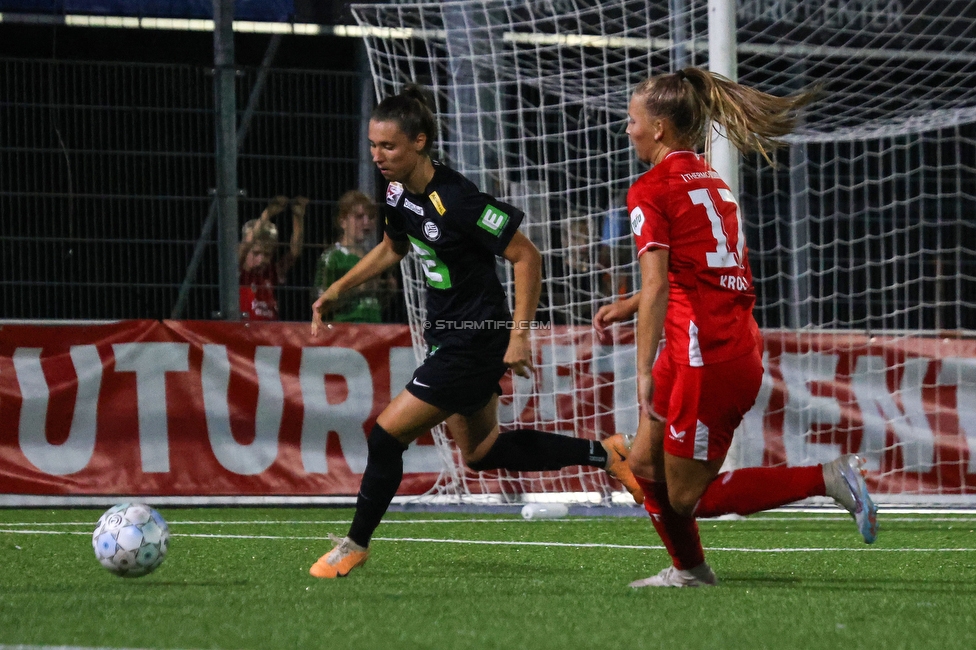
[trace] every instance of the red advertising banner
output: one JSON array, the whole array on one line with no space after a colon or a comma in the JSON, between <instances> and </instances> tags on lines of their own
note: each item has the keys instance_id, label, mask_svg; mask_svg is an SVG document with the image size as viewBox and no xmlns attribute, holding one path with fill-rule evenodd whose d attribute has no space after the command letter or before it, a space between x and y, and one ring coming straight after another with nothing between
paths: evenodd
<instances>
[{"instance_id":1,"label":"red advertising banner","mask_svg":"<svg viewBox=\"0 0 976 650\"><path fill-rule=\"evenodd\" d=\"M318 338L310 337L307 324L164 321L129 321L100 325L0 325L0 493L17 495L298 496L355 495L366 460L366 435L378 414L408 381L416 364L407 327L398 325L335 325ZM764 381L757 402L743 423L734 449L739 465L803 465L831 460L841 453L856 452L868 457L871 486L880 493L961 495L976 491L976 340L868 337L863 335L765 332ZM632 334L623 330L615 348L594 345L590 328L559 327L535 332L538 370L531 379L506 377L499 415L502 426L531 426L595 438L636 427ZM428 436L405 453L402 494L421 494L433 485L444 462Z\"/></svg>"},{"instance_id":2,"label":"red advertising banner","mask_svg":"<svg viewBox=\"0 0 976 650\"><path fill-rule=\"evenodd\" d=\"M856 452L868 459L869 485L880 494L928 494L955 495L976 493L976 340L932 337L894 337L820 333L765 332L765 375L758 401L746 419L742 462L747 465L806 464L828 461L841 453Z\"/></svg>"},{"instance_id":3,"label":"red advertising banner","mask_svg":"<svg viewBox=\"0 0 976 650\"><path fill-rule=\"evenodd\" d=\"M0 329L0 493L54 495L140 494L156 495L355 495L366 460L366 434L390 398L391 376L398 393L416 366L407 327L336 325L313 340L306 324L129 321L97 326L5 326ZM431 441L422 439L406 453L403 493L421 493L433 485L442 462Z\"/></svg>"}]
</instances>

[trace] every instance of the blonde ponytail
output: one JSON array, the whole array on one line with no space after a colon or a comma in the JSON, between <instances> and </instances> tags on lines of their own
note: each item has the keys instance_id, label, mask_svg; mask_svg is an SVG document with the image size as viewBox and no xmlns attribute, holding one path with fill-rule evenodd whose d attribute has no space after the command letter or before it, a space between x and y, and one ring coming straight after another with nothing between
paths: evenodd
<instances>
[{"instance_id":1,"label":"blonde ponytail","mask_svg":"<svg viewBox=\"0 0 976 650\"><path fill-rule=\"evenodd\" d=\"M707 156L709 140L707 136L712 121L722 126L729 140L741 153L758 152L772 165L770 152L784 143L779 139L795 130L799 111L816 97L816 91L807 91L784 97L778 97L732 81L716 73L690 66L673 74L653 77L641 83L635 91L635 95L644 96L648 111L653 115L668 118L675 127L678 137L694 147L705 143Z\"/></svg>"}]
</instances>

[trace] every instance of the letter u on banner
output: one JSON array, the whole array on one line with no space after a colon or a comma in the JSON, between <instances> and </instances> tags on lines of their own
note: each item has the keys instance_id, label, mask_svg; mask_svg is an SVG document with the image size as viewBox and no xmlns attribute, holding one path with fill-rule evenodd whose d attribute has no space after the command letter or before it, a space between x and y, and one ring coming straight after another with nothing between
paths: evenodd
<instances>
[{"instance_id":1,"label":"letter u on banner","mask_svg":"<svg viewBox=\"0 0 976 650\"><path fill-rule=\"evenodd\" d=\"M77 472L85 468L92 457L96 438L97 406L101 383L103 366L95 345L71 346L70 353L77 377L77 395L68 438L61 445L52 445L47 441L46 428L50 391L40 363L41 348L18 348L12 358L23 401L21 409L19 427L19 445L26 458L41 471L53 475L65 475Z\"/></svg>"},{"instance_id":2,"label":"letter u on banner","mask_svg":"<svg viewBox=\"0 0 976 650\"><path fill-rule=\"evenodd\" d=\"M231 397L229 393L230 365L225 345L205 344L203 348L202 378L204 405L209 438L214 453L219 463L231 472L243 475L252 475L261 473L273 463L278 453L278 441L283 412L284 396L280 373L280 361L282 352L280 347L260 346L255 350L254 363L258 381L258 399L255 417L255 438L251 444L241 444L234 439L230 420L229 405Z\"/></svg>"},{"instance_id":3,"label":"letter u on banner","mask_svg":"<svg viewBox=\"0 0 976 650\"><path fill-rule=\"evenodd\" d=\"M134 372L136 377L140 448L143 472L168 473L170 469L167 408L166 403L166 384L165 377L167 372L185 372L189 370L188 362L189 344L169 342L146 342L142 343L122 343L113 345L116 361L115 372Z\"/></svg>"}]
</instances>

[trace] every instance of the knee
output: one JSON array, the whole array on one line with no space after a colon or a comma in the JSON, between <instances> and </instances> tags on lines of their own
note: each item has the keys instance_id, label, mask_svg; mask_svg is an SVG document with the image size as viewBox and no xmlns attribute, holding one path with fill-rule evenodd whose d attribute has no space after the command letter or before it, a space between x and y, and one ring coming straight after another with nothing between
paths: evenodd
<instances>
[{"instance_id":1,"label":"knee","mask_svg":"<svg viewBox=\"0 0 976 650\"><path fill-rule=\"evenodd\" d=\"M632 473L636 476L654 480L654 476L652 464L648 461L633 454L627 458L627 464Z\"/></svg>"},{"instance_id":2,"label":"knee","mask_svg":"<svg viewBox=\"0 0 976 650\"><path fill-rule=\"evenodd\" d=\"M479 472L494 469L490 457L491 455L490 450L486 453L471 452L467 453L462 452L462 458L466 466L473 471Z\"/></svg>"},{"instance_id":3,"label":"knee","mask_svg":"<svg viewBox=\"0 0 976 650\"><path fill-rule=\"evenodd\" d=\"M628 457L627 462L632 473L636 476L653 481L666 481L666 475L662 458L656 457L653 453L649 457L633 454Z\"/></svg>"},{"instance_id":4,"label":"knee","mask_svg":"<svg viewBox=\"0 0 976 650\"><path fill-rule=\"evenodd\" d=\"M390 457L394 458L401 457L408 445L403 442L388 432L380 425L376 423L367 438L367 450L370 455L378 458L383 457Z\"/></svg>"},{"instance_id":5,"label":"knee","mask_svg":"<svg viewBox=\"0 0 976 650\"><path fill-rule=\"evenodd\" d=\"M690 490L679 485L673 485L669 482L668 487L668 499L673 510L681 516L689 517L693 516L696 506L701 496L696 490Z\"/></svg>"},{"instance_id":6,"label":"knee","mask_svg":"<svg viewBox=\"0 0 976 650\"><path fill-rule=\"evenodd\" d=\"M498 469L505 467L511 456L511 448L510 441L518 437L520 430L503 433L493 437L490 433L484 437L477 446L470 448L461 448L462 459L467 467L473 471L480 472Z\"/></svg>"}]
</instances>

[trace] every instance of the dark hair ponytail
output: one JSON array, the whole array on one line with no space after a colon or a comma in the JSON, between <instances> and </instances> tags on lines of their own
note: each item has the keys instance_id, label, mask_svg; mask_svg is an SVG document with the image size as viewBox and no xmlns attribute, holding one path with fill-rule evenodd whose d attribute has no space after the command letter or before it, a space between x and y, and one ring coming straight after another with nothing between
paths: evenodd
<instances>
[{"instance_id":1,"label":"dark hair ponytail","mask_svg":"<svg viewBox=\"0 0 976 650\"><path fill-rule=\"evenodd\" d=\"M435 118L431 109L429 96L422 87L414 84L409 84L397 95L388 97L381 101L372 112L371 119L377 121L388 121L397 123L399 127L412 141L422 133L428 137L422 153L428 156L437 134Z\"/></svg>"}]
</instances>

